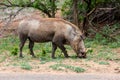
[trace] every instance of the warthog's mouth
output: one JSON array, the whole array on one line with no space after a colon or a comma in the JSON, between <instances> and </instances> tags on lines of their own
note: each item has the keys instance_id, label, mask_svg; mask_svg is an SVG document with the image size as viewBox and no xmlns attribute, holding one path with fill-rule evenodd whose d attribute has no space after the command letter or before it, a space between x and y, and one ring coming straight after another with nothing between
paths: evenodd
<instances>
[{"instance_id":1,"label":"warthog's mouth","mask_svg":"<svg viewBox=\"0 0 120 80\"><path fill-rule=\"evenodd\" d=\"M80 52L78 55L79 58L86 58L86 52Z\"/></svg>"}]
</instances>

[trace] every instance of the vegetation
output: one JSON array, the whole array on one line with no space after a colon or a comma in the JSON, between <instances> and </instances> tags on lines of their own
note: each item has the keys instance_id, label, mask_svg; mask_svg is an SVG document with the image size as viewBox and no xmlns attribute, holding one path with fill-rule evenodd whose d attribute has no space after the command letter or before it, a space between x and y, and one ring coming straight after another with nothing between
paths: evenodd
<instances>
[{"instance_id":1,"label":"vegetation","mask_svg":"<svg viewBox=\"0 0 120 80\"><path fill-rule=\"evenodd\" d=\"M120 12L118 11L120 7L120 2L117 0L112 1L114 0L82 0L84 1L78 0L65 0L65 2L62 8L62 12L64 16L64 18L72 22L78 26L85 34L87 36L91 35L91 30L93 34L93 31L95 36L96 33L101 34L102 37L108 38L112 40L116 40L115 37L115 36L119 34L119 32L120 27L118 26L119 28L117 29L111 30L114 28L115 28L117 27L113 26L110 25L115 25L119 23L120 18L119 18L120 16L116 16L120 14ZM112 31L110 32L112 33L107 34L103 31L100 30L106 30L108 29ZM114 37L113 35L114 33ZM112 27L112 29L111 28Z\"/></svg>"},{"instance_id":2,"label":"vegetation","mask_svg":"<svg viewBox=\"0 0 120 80\"><path fill-rule=\"evenodd\" d=\"M49 17L55 17L56 9L57 11L57 5L55 5L59 2L56 0L5 0L1 2L0 1L0 6L1 4L3 9L6 7L23 7L19 10L17 11L20 11L26 7L32 7L41 11L47 15Z\"/></svg>"},{"instance_id":3,"label":"vegetation","mask_svg":"<svg viewBox=\"0 0 120 80\"><path fill-rule=\"evenodd\" d=\"M31 70L33 68L26 62L22 62L20 66L22 67L20 68L27 70Z\"/></svg>"},{"instance_id":4,"label":"vegetation","mask_svg":"<svg viewBox=\"0 0 120 80\"><path fill-rule=\"evenodd\" d=\"M109 65L109 63L107 62L102 61L98 63L101 65Z\"/></svg>"},{"instance_id":5,"label":"vegetation","mask_svg":"<svg viewBox=\"0 0 120 80\"><path fill-rule=\"evenodd\" d=\"M18 48L16 47L14 47L11 52L12 55L17 55L18 52Z\"/></svg>"},{"instance_id":6,"label":"vegetation","mask_svg":"<svg viewBox=\"0 0 120 80\"><path fill-rule=\"evenodd\" d=\"M80 67L77 67L68 65L62 64L56 64L49 67L52 68L54 70L59 70L70 69L70 70L78 73L83 72L86 70Z\"/></svg>"}]
</instances>

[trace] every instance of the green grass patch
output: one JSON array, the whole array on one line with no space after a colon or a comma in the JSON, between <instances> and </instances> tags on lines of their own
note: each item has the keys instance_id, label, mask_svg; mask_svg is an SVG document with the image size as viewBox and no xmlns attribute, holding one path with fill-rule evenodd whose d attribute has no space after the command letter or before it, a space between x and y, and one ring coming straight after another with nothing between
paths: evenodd
<instances>
[{"instance_id":1,"label":"green grass patch","mask_svg":"<svg viewBox=\"0 0 120 80\"><path fill-rule=\"evenodd\" d=\"M40 59L40 64L44 64L51 61L51 59L50 58L42 57Z\"/></svg>"},{"instance_id":2,"label":"green grass patch","mask_svg":"<svg viewBox=\"0 0 120 80\"><path fill-rule=\"evenodd\" d=\"M22 69L29 70L33 69L32 68L29 63L25 62L22 62L20 65Z\"/></svg>"},{"instance_id":3,"label":"green grass patch","mask_svg":"<svg viewBox=\"0 0 120 80\"><path fill-rule=\"evenodd\" d=\"M98 63L101 65L109 65L109 62L102 61Z\"/></svg>"},{"instance_id":4,"label":"green grass patch","mask_svg":"<svg viewBox=\"0 0 120 80\"><path fill-rule=\"evenodd\" d=\"M95 48L93 52L89 51L88 51L87 55L87 59L92 60L97 60L95 61L104 60L111 60L109 61L113 60L112 61L120 60L120 58L117 53L114 52L109 48L102 47L100 48L96 50L95 51Z\"/></svg>"},{"instance_id":5,"label":"green grass patch","mask_svg":"<svg viewBox=\"0 0 120 80\"><path fill-rule=\"evenodd\" d=\"M12 53L10 54L16 56L18 53L18 47L13 47L13 48L10 52Z\"/></svg>"},{"instance_id":6,"label":"green grass patch","mask_svg":"<svg viewBox=\"0 0 120 80\"><path fill-rule=\"evenodd\" d=\"M97 60L95 61L102 60L112 60L116 61L117 59L117 61L120 60L120 58L118 54L119 53L114 52L113 49L114 47L114 49L119 47L120 45L120 41L116 42L112 41L111 42L108 40L104 38L99 34L96 34L95 38L94 39L88 38L85 40L85 45L87 49L87 59L90 60Z\"/></svg>"},{"instance_id":7,"label":"green grass patch","mask_svg":"<svg viewBox=\"0 0 120 80\"><path fill-rule=\"evenodd\" d=\"M0 56L0 63L4 62L6 58L6 56L2 56L1 58Z\"/></svg>"},{"instance_id":8,"label":"green grass patch","mask_svg":"<svg viewBox=\"0 0 120 80\"><path fill-rule=\"evenodd\" d=\"M118 42L112 42L107 45L111 48L119 48L120 46L120 40L116 41Z\"/></svg>"},{"instance_id":9,"label":"green grass patch","mask_svg":"<svg viewBox=\"0 0 120 80\"><path fill-rule=\"evenodd\" d=\"M87 58L88 62L90 60L94 60L92 61L97 60L95 61L102 60L120 60L120 58L118 54L112 51L113 49L114 47L114 49L119 47L120 43L120 42L112 42L110 43L106 41L101 42L101 36L98 34L97 34L95 39L87 38L85 41L85 45L88 50L87 53ZM20 41L19 41L18 37L12 36L8 36L10 37L0 38L0 62L2 62L7 58L9 57L13 61L18 61L17 57L19 55L19 45ZM35 43L35 45L33 49L34 52L38 59L40 59L40 64L44 64L48 62L62 62L60 61L64 60L64 56L62 52L59 48L57 49L55 54L56 58L57 59L51 59L51 56L52 46L50 42L48 43ZM23 49L24 62L25 60L26 62L28 58L30 60L32 59L29 53L28 42L29 41L27 41ZM72 49L70 46L64 46L66 47L68 52ZM73 55L75 56L71 56L72 59L76 59L76 54ZM7 56L6 54L7 52ZM16 56L14 55L18 55ZM102 44L103 43L105 44Z\"/></svg>"},{"instance_id":10,"label":"green grass patch","mask_svg":"<svg viewBox=\"0 0 120 80\"><path fill-rule=\"evenodd\" d=\"M85 72L85 69L81 68L82 67L77 67L69 65L61 64L56 64L49 67L52 68L54 70L62 70L67 69L78 73Z\"/></svg>"},{"instance_id":11,"label":"green grass patch","mask_svg":"<svg viewBox=\"0 0 120 80\"><path fill-rule=\"evenodd\" d=\"M40 60L40 64L46 64L48 62L55 62L60 63L65 59L58 57L60 58L52 59L51 57L47 58L49 57L41 57Z\"/></svg>"}]
</instances>

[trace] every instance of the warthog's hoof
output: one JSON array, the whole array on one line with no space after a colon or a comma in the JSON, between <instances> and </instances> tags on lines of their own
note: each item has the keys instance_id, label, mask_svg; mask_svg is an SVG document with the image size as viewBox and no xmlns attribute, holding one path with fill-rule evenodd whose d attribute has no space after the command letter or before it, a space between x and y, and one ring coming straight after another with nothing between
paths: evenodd
<instances>
[{"instance_id":1,"label":"warthog's hoof","mask_svg":"<svg viewBox=\"0 0 120 80\"><path fill-rule=\"evenodd\" d=\"M78 58L86 58L86 56L78 56Z\"/></svg>"},{"instance_id":2,"label":"warthog's hoof","mask_svg":"<svg viewBox=\"0 0 120 80\"><path fill-rule=\"evenodd\" d=\"M56 57L52 57L52 59L56 59Z\"/></svg>"},{"instance_id":3,"label":"warthog's hoof","mask_svg":"<svg viewBox=\"0 0 120 80\"><path fill-rule=\"evenodd\" d=\"M65 56L65 58L70 58L70 56Z\"/></svg>"},{"instance_id":4,"label":"warthog's hoof","mask_svg":"<svg viewBox=\"0 0 120 80\"><path fill-rule=\"evenodd\" d=\"M36 58L36 56L34 55L32 55L32 58Z\"/></svg>"},{"instance_id":5,"label":"warthog's hoof","mask_svg":"<svg viewBox=\"0 0 120 80\"><path fill-rule=\"evenodd\" d=\"M21 58L25 58L24 57L20 55L19 57Z\"/></svg>"}]
</instances>

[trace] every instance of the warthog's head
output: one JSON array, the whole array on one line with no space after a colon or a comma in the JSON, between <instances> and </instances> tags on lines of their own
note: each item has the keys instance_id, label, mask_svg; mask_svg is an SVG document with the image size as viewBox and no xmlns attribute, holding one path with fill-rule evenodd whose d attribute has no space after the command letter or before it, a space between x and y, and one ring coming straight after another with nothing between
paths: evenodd
<instances>
[{"instance_id":1,"label":"warthog's head","mask_svg":"<svg viewBox=\"0 0 120 80\"><path fill-rule=\"evenodd\" d=\"M77 36L79 35L75 36L75 38L73 40L71 45L74 50L79 58L86 58L86 51L85 46L83 41L84 37L81 35Z\"/></svg>"}]
</instances>

